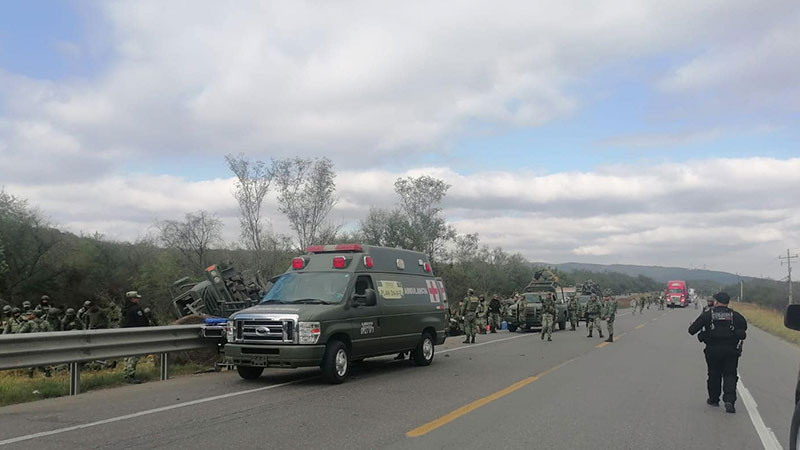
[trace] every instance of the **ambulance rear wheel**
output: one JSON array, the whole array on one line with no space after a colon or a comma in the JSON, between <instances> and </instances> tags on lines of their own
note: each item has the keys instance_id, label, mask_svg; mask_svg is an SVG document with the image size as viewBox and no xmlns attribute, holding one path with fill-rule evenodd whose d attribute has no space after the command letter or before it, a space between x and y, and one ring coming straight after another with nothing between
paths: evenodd
<instances>
[{"instance_id":1,"label":"ambulance rear wheel","mask_svg":"<svg viewBox=\"0 0 800 450\"><path fill-rule=\"evenodd\" d=\"M416 366L429 366L433 360L435 351L434 346L433 339L428 332L424 333L420 342L415 349L411 351L411 357Z\"/></svg>"}]
</instances>

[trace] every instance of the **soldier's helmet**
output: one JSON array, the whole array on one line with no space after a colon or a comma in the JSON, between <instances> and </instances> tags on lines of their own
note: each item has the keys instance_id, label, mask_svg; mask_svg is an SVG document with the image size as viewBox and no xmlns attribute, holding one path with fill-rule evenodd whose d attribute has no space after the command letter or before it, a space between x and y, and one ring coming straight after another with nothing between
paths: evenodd
<instances>
[{"instance_id":1,"label":"soldier's helmet","mask_svg":"<svg viewBox=\"0 0 800 450\"><path fill-rule=\"evenodd\" d=\"M48 309L47 313L51 315L58 315L60 311L56 308L52 307Z\"/></svg>"},{"instance_id":2,"label":"soldier's helmet","mask_svg":"<svg viewBox=\"0 0 800 450\"><path fill-rule=\"evenodd\" d=\"M2 310L4 314L8 314L12 312L13 308L9 305L5 305Z\"/></svg>"},{"instance_id":3,"label":"soldier's helmet","mask_svg":"<svg viewBox=\"0 0 800 450\"><path fill-rule=\"evenodd\" d=\"M31 308L31 302L26 300L22 302L22 308L27 310Z\"/></svg>"},{"instance_id":4,"label":"soldier's helmet","mask_svg":"<svg viewBox=\"0 0 800 450\"><path fill-rule=\"evenodd\" d=\"M21 312L20 308L16 307L12 308L12 315L17 316L21 314Z\"/></svg>"},{"instance_id":5,"label":"soldier's helmet","mask_svg":"<svg viewBox=\"0 0 800 450\"><path fill-rule=\"evenodd\" d=\"M92 306L92 302L88 300L84 302L83 305L84 308L88 308Z\"/></svg>"},{"instance_id":6,"label":"soldier's helmet","mask_svg":"<svg viewBox=\"0 0 800 450\"><path fill-rule=\"evenodd\" d=\"M470 295L474 294L474 289L470 288L469 288L467 292Z\"/></svg>"},{"instance_id":7,"label":"soldier's helmet","mask_svg":"<svg viewBox=\"0 0 800 450\"><path fill-rule=\"evenodd\" d=\"M147 315L151 314L152 311L151 310L148 306L146 309L145 307L143 311L145 315Z\"/></svg>"},{"instance_id":8,"label":"soldier's helmet","mask_svg":"<svg viewBox=\"0 0 800 450\"><path fill-rule=\"evenodd\" d=\"M494 294L492 298L493 299L498 299L499 301L499 296L498 294Z\"/></svg>"},{"instance_id":9,"label":"soldier's helmet","mask_svg":"<svg viewBox=\"0 0 800 450\"><path fill-rule=\"evenodd\" d=\"M50 298L48 295L42 295L40 298L40 302L44 303L49 302Z\"/></svg>"},{"instance_id":10,"label":"soldier's helmet","mask_svg":"<svg viewBox=\"0 0 800 450\"><path fill-rule=\"evenodd\" d=\"M75 314L75 310L73 308L69 308L65 311L65 315L68 316L74 316Z\"/></svg>"}]
</instances>

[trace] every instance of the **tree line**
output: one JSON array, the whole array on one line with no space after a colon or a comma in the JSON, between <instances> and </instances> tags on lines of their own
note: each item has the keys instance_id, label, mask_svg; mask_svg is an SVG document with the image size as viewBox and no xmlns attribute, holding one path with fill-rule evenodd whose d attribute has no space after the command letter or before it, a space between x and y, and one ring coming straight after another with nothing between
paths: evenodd
<instances>
[{"instance_id":1,"label":"tree line","mask_svg":"<svg viewBox=\"0 0 800 450\"><path fill-rule=\"evenodd\" d=\"M265 161L252 160L243 155L226 155L225 161L235 180L232 194L239 207L239 238L231 243L223 240L223 223L217 214L202 209L153 224L152 232L134 242L113 241L100 234L78 235L58 230L39 209L4 189L0 190L0 299L4 302L17 304L47 294L60 304L77 307L85 300L105 302L120 301L127 290L139 290L161 318L171 316L172 283L185 276L200 277L204 268L215 263L235 266L248 278L262 282L285 270L291 259L309 245L352 242L410 249L426 253L433 263L435 273L443 278L451 298L461 298L469 287L482 294L507 296L525 287L537 269L520 254L482 244L477 234L460 234L446 220L442 208L450 186L442 180L430 176L402 177L394 181L395 207L388 209L371 207L363 219L348 225L331 220L331 212L337 203L335 169L329 159L288 158ZM554 270L565 285L574 285L590 278L617 293L661 290L664 286L646 277L632 277L618 273L578 271L563 273ZM275 232L269 220L280 213L288 220L291 236ZM276 211L265 211L265 201L271 193L278 203Z\"/></svg>"}]
</instances>

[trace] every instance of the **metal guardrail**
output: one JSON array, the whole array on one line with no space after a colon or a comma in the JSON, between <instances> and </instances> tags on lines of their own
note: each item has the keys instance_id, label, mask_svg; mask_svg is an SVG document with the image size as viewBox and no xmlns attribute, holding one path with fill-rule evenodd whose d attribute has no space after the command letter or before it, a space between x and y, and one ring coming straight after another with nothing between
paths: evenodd
<instances>
[{"instance_id":1,"label":"metal guardrail","mask_svg":"<svg viewBox=\"0 0 800 450\"><path fill-rule=\"evenodd\" d=\"M222 340L200 336L204 325L174 325L169 326L95 330L82 330L58 332L0 335L0 370L63 364L69 364L70 372L70 395L78 394L80 390L80 363L85 362L159 353L161 360L161 380L168 379L168 352L193 350L207 348L216 348Z\"/></svg>"}]
</instances>

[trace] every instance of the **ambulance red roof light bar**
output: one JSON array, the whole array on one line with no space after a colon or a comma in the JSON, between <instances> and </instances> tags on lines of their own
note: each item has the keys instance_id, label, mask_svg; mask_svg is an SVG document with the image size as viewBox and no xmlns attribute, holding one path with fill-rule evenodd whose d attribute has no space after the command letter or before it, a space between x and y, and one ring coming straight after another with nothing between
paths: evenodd
<instances>
[{"instance_id":1,"label":"ambulance red roof light bar","mask_svg":"<svg viewBox=\"0 0 800 450\"><path fill-rule=\"evenodd\" d=\"M374 263L372 257L367 255L368 256L364 256L363 260L365 268L373 268Z\"/></svg>"},{"instance_id":2,"label":"ambulance red roof light bar","mask_svg":"<svg viewBox=\"0 0 800 450\"><path fill-rule=\"evenodd\" d=\"M292 259L292 268L295 270L300 270L304 268L306 263L306 262L305 258L301 257L297 257Z\"/></svg>"},{"instance_id":3,"label":"ambulance red roof light bar","mask_svg":"<svg viewBox=\"0 0 800 450\"><path fill-rule=\"evenodd\" d=\"M336 245L315 245L306 247L306 252L311 253L318 253L341 252L363 252L363 246L360 244L340 244Z\"/></svg>"},{"instance_id":4,"label":"ambulance red roof light bar","mask_svg":"<svg viewBox=\"0 0 800 450\"><path fill-rule=\"evenodd\" d=\"M341 269L345 268L348 264L348 260L346 257L342 256L335 256L333 259L333 267L337 269Z\"/></svg>"}]
</instances>

